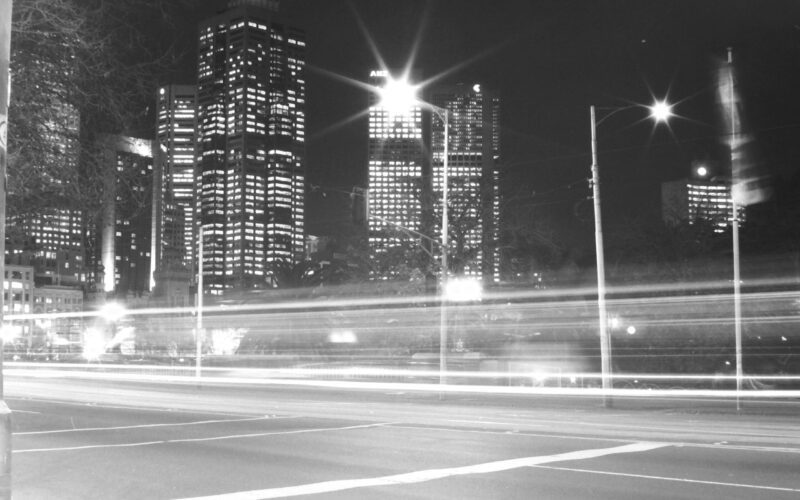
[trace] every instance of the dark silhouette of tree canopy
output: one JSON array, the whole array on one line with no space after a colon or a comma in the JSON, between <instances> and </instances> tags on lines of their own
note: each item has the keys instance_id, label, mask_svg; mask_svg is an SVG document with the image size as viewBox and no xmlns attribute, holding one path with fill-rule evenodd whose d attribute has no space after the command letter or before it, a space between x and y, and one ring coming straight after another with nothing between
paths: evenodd
<instances>
[{"instance_id":1,"label":"dark silhouette of tree canopy","mask_svg":"<svg viewBox=\"0 0 800 500\"><path fill-rule=\"evenodd\" d=\"M100 0L15 0L13 10L11 68L11 101L9 110L8 211L10 216L20 213L35 213L39 208L57 203L82 210L89 214L96 213L100 205L102 154L95 143L100 133L137 134L139 129L152 130L153 117L149 114L160 76L174 67L178 55L173 46L153 33L170 33L177 10L185 1L148 0L111 2Z\"/></svg>"}]
</instances>

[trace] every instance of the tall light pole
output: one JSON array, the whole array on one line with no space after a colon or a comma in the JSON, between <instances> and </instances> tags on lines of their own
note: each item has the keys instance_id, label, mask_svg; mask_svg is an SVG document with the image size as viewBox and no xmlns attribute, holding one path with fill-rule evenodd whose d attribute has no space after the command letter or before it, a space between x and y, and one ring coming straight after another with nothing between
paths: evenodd
<instances>
[{"instance_id":1,"label":"tall light pole","mask_svg":"<svg viewBox=\"0 0 800 500\"><path fill-rule=\"evenodd\" d=\"M203 276L204 272L203 261L204 254L203 237L204 234L202 225L200 225L198 233L198 271L197 280L196 303L196 314L195 337L196 349L195 370L195 377L199 379L201 376L202 350L203 340L203 299L204 289Z\"/></svg>"},{"instance_id":2,"label":"tall light pole","mask_svg":"<svg viewBox=\"0 0 800 500\"><path fill-rule=\"evenodd\" d=\"M741 401L740 396L743 380L742 325L740 254L739 229L739 206L735 192L736 174L738 164L741 160L740 134L739 118L737 114L735 82L733 75L733 49L729 47L727 51L727 70L726 75L728 80L725 84L728 92L727 98L730 122L731 195L731 218L732 234L733 268L734 314L735 348L736 407L737 411L741 410Z\"/></svg>"},{"instance_id":3,"label":"tall light pole","mask_svg":"<svg viewBox=\"0 0 800 500\"><path fill-rule=\"evenodd\" d=\"M591 166L594 216L597 276L597 295L601 364L601 381L604 407L611 407L611 401L610 395L613 387L611 358L612 354L611 342L608 332L608 316L606 306L606 285L604 261L604 251L602 223L599 172L597 148L597 128L598 122L596 118L595 105L590 105L591 145L592 162ZM664 101L659 101L648 107L651 112L651 118L658 122L666 121L671 115L671 106ZM618 108L604 118L607 118L616 112L629 108Z\"/></svg>"},{"instance_id":4,"label":"tall light pole","mask_svg":"<svg viewBox=\"0 0 800 500\"><path fill-rule=\"evenodd\" d=\"M427 108L442 121L444 126L442 176L442 213L441 246L440 297L440 377L440 385L444 385L446 381L447 361L447 299L446 294L448 274L448 244L449 240L448 201L449 113L447 109L428 103L420 101L416 94L418 87L410 84L406 79L394 79L388 76L385 86L377 90L380 97L380 105L390 113L407 113L409 109L417 106Z\"/></svg>"},{"instance_id":5,"label":"tall light pole","mask_svg":"<svg viewBox=\"0 0 800 500\"><path fill-rule=\"evenodd\" d=\"M447 109L431 105L432 112L441 119L444 127L443 148L442 194L441 261L440 284L440 385L446 384L448 331L447 326L447 300L448 260L448 246L449 242L448 225L448 167L449 115Z\"/></svg>"},{"instance_id":6,"label":"tall light pole","mask_svg":"<svg viewBox=\"0 0 800 500\"><path fill-rule=\"evenodd\" d=\"M6 171L7 149L8 109L10 94L9 64L10 58L10 44L12 24L12 0L0 1L0 276L4 276L6 200ZM0 337L0 499L11 498L11 457L12 453L11 438L11 412L4 400L2 363L3 353L2 339ZM3 319L3 297L0 295L0 325Z\"/></svg>"}]
</instances>

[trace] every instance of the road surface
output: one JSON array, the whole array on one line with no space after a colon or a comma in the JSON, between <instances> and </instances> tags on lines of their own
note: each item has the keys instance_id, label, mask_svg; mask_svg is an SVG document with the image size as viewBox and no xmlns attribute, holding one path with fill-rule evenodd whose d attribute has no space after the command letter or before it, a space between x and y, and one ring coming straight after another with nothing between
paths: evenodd
<instances>
[{"instance_id":1,"label":"road surface","mask_svg":"<svg viewBox=\"0 0 800 500\"><path fill-rule=\"evenodd\" d=\"M273 498L368 499L572 499L674 499L678 498L771 499L800 499L800 406L793 402L767 408L752 404L737 413L731 404L709 403L621 401L609 410L595 400L453 393L441 401L436 393L281 386L231 386L145 383L10 376L6 380L6 401L13 411L13 491L15 499L189 499L210 498L231 500Z\"/></svg>"}]
</instances>

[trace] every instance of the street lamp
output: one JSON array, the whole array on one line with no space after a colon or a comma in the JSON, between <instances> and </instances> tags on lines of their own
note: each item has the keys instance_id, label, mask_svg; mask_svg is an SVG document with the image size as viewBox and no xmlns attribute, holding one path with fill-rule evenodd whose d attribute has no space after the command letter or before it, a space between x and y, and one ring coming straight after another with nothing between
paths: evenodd
<instances>
[{"instance_id":1,"label":"street lamp","mask_svg":"<svg viewBox=\"0 0 800 500\"><path fill-rule=\"evenodd\" d=\"M590 109L592 166L591 164L594 215L597 277L598 315L601 355L601 380L604 406L608 407L612 404L609 395L612 388L611 363L611 344L608 332L608 321L605 296L606 294L601 207L599 173L597 155L597 124L595 106L591 104ZM666 121L672 115L671 106L664 101L658 101L649 107L651 113L650 117L657 122ZM618 108L604 118L607 118L616 112L626 108Z\"/></svg>"},{"instance_id":2,"label":"street lamp","mask_svg":"<svg viewBox=\"0 0 800 500\"><path fill-rule=\"evenodd\" d=\"M446 295L448 272L448 174L449 113L447 109L419 100L416 95L419 86L411 85L405 78L395 79L387 76L386 84L378 90L380 101L379 105L393 115L403 114L415 106L426 107L443 122L444 131L443 144L442 191L441 260L440 283L440 384L445 384L447 367L446 355L447 349L447 299Z\"/></svg>"}]
</instances>

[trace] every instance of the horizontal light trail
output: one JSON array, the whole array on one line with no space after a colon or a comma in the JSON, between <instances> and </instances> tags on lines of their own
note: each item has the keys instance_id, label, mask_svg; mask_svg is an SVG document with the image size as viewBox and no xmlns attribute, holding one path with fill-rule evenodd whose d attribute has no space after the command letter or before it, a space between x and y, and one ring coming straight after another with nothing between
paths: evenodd
<instances>
[{"instance_id":1,"label":"horizontal light trail","mask_svg":"<svg viewBox=\"0 0 800 500\"><path fill-rule=\"evenodd\" d=\"M550 387L494 386L424 383L383 382L332 380L220 376L216 377L206 376L199 377L174 375L161 375L58 370L23 370L5 369L6 374L32 378L67 378L90 379L159 383L246 385L283 385L327 388L393 391L402 390L409 391L443 393L518 394L598 397L603 396L654 398L662 397L675 398L695 398L699 397L721 399L737 398L754 399L787 399L800 398L800 390L783 390L767 389L738 391L727 389L626 389L618 388L612 389L569 387L564 388ZM447 378L458 378L458 373L448 372Z\"/></svg>"},{"instance_id":2,"label":"horizontal light trail","mask_svg":"<svg viewBox=\"0 0 800 500\"><path fill-rule=\"evenodd\" d=\"M120 448L125 448L180 443L201 442L264 437L274 436L350 430L386 426L391 423L376 423L341 427L319 428L305 429L286 431L240 434L198 438L192 438L148 441L129 443L101 444L69 447L26 449L13 449L12 454L70 451L75 451L95 449Z\"/></svg>"},{"instance_id":3,"label":"horizontal light trail","mask_svg":"<svg viewBox=\"0 0 800 500\"><path fill-rule=\"evenodd\" d=\"M781 492L800 492L800 488L790 488L765 485L756 485L750 484L712 481L660 476L604 471L585 469L571 468L542 465L534 465L533 468L563 471L595 474L644 479L708 485L761 490Z\"/></svg>"},{"instance_id":4,"label":"horizontal light trail","mask_svg":"<svg viewBox=\"0 0 800 500\"><path fill-rule=\"evenodd\" d=\"M640 442L611 448L583 450L552 455L529 457L491 462L467 466L424 470L401 474L369 478L330 481L293 486L237 492L224 494L180 499L183 500L260 500L325 493L356 489L419 483L457 476L492 473L556 462L591 459L616 454L643 452L665 447L670 445L663 443Z\"/></svg>"},{"instance_id":5,"label":"horizontal light trail","mask_svg":"<svg viewBox=\"0 0 800 500\"><path fill-rule=\"evenodd\" d=\"M316 314L322 311L337 310L417 308L428 309L440 303L441 299L438 295L422 295L418 296L354 297L283 301L274 296L264 297L259 303L249 300L204 306L203 315L232 315L236 313L259 313ZM703 283L643 285L639 286L609 287L607 291L609 308L623 308L627 306L660 306L686 304L695 304L699 301L707 303L723 303L732 301L733 293L687 294L687 290L697 292L721 290L731 287L730 283L720 281ZM483 304L452 304L453 307L470 308L507 306L511 309L525 307L557 310L566 307L584 306L593 302L591 297L597 292L595 287L582 287L564 290L487 291L483 292ZM102 310L74 312L12 314L6 315L6 321L18 321L42 319L105 317ZM170 316L178 318L192 318L196 312L196 307L146 308L129 309L125 311L125 316ZM800 293L792 291L745 292L741 295L745 301L754 302L787 300L796 301L800 299ZM753 286L797 286L796 280L767 280L749 283ZM613 295L644 295L631 298L618 298ZM659 296L673 292L679 295ZM331 291L329 296L336 297L336 293Z\"/></svg>"},{"instance_id":6,"label":"horizontal light trail","mask_svg":"<svg viewBox=\"0 0 800 500\"><path fill-rule=\"evenodd\" d=\"M255 368L215 367L202 367L203 372L212 375L216 374L233 375L245 379L298 377L375 377L437 378L443 373L433 369L404 369L352 366L337 368ZM119 364L40 363L34 362L7 362L5 371L10 374L25 375L43 371L61 371L74 373L97 372L108 373L108 369L122 372L142 372L146 375L148 371L184 373L193 375L196 369L192 366L130 365ZM529 379L533 378L552 382L559 379L566 380L573 378L588 380L600 380L603 374L592 372L551 371L465 371L445 371L445 377L457 379ZM651 381L736 381L737 377L731 374L695 374L615 373L611 377L616 380ZM800 375L745 374L743 381L756 381L785 382L800 381ZM530 364L535 364L536 360L530 360ZM438 364L438 357L433 360ZM524 360L519 363L529 362Z\"/></svg>"}]
</instances>

